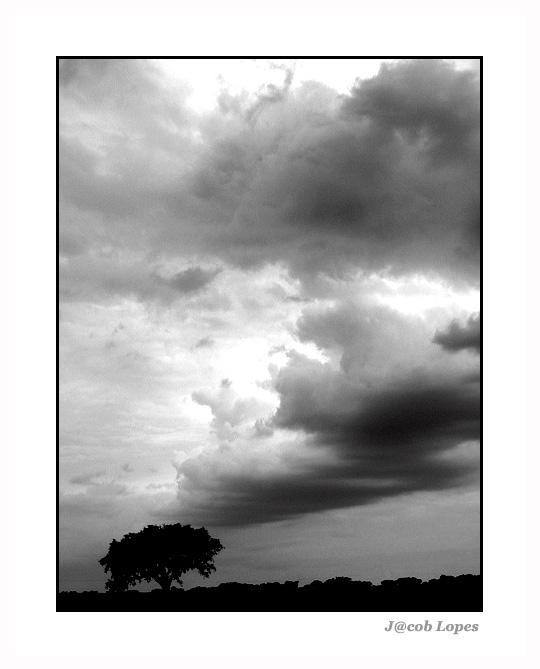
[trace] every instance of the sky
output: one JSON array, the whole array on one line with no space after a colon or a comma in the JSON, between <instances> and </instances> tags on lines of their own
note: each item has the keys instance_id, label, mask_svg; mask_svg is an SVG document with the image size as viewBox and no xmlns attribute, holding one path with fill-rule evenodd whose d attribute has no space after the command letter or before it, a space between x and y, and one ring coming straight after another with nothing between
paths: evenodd
<instances>
[{"instance_id":1,"label":"sky","mask_svg":"<svg viewBox=\"0 0 540 669\"><path fill-rule=\"evenodd\" d=\"M103 589L106 577L98 563L112 539L152 524L179 522L205 527L225 545L210 580L186 574L185 587L226 582L309 581L342 576L371 581L408 576L426 578L479 571L480 306L479 63L469 60L302 59L298 60L201 60L69 59L60 61L59 176L60 202L60 499L60 589L67 590Z\"/></svg>"}]
</instances>

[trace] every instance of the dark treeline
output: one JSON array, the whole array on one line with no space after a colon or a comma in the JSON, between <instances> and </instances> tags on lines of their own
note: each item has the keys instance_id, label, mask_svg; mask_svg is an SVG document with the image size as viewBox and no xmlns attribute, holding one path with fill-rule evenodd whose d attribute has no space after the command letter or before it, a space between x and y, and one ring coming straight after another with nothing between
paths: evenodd
<instances>
[{"instance_id":1,"label":"dark treeline","mask_svg":"<svg viewBox=\"0 0 540 669\"><path fill-rule=\"evenodd\" d=\"M426 611L455 611L482 612L481 577L476 575L444 576L424 582L417 578L403 578L383 581L379 586L367 581L354 581L347 577L338 577L322 582L317 580L300 588L297 581L287 581L283 583L246 584L233 582L211 587L197 587L186 590L175 588L168 592L159 589L148 592L129 590L123 593L75 592L60 592L58 600L58 611L231 611L299 611L349 611L353 612L398 611L422 612Z\"/></svg>"}]
</instances>

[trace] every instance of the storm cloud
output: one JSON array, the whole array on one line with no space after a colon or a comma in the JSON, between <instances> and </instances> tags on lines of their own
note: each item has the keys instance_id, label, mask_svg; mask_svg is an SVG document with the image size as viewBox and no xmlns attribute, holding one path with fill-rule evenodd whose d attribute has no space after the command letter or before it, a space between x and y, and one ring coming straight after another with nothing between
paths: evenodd
<instances>
[{"instance_id":1,"label":"storm cloud","mask_svg":"<svg viewBox=\"0 0 540 669\"><path fill-rule=\"evenodd\" d=\"M438 331L432 341L438 344L451 353L463 350L469 350L480 354L481 342L481 323L479 314L472 314L464 325L457 320L453 320L448 326L446 330Z\"/></svg>"},{"instance_id":2,"label":"storm cloud","mask_svg":"<svg viewBox=\"0 0 540 669\"><path fill-rule=\"evenodd\" d=\"M63 227L60 244L73 259L66 271L77 277L80 253L95 258L95 246L114 243L117 253L142 254L152 263L181 255L208 253L238 267L249 268L277 262L285 264L293 274L306 280L322 272L336 277L360 267L364 271L389 271L398 276L411 271L447 276L450 280L478 283L479 197L479 83L474 71L457 71L446 61L413 60L384 65L377 76L354 84L349 94L339 94L323 84L310 81L291 89L291 72L285 73L280 95L263 90L253 99L233 96L216 111L197 118L186 106L188 90L164 88L157 69L144 62L81 63L64 65L66 82L62 89L65 110L61 118L61 195L64 219L73 223ZM105 144L87 132L74 132L67 112L81 104L109 138ZM111 140L118 124L133 128L136 139L120 143ZM117 272L131 271L128 263L119 263ZM180 289L191 277L178 275Z\"/></svg>"},{"instance_id":3,"label":"storm cloud","mask_svg":"<svg viewBox=\"0 0 540 669\"><path fill-rule=\"evenodd\" d=\"M478 476L477 449L480 436L480 386L474 358L457 366L441 351L432 348L428 324L403 316L390 309L361 300L345 302L329 308L306 306L298 323L298 338L314 342L331 357L327 363L290 350L287 363L273 374L272 387L279 397L279 406L270 418L257 420L272 436L276 431L284 442L288 435L296 435L297 445L292 450L252 449L243 458L223 447L186 460L178 465L178 503L167 510L164 516L194 517L200 522L215 525L239 525L269 522L335 509L367 505L397 496L425 491L446 490L474 484ZM250 401L224 401L223 388L219 391L220 401L197 396L197 401L212 405L214 428L224 444L230 440L231 425L237 425Z\"/></svg>"},{"instance_id":4,"label":"storm cloud","mask_svg":"<svg viewBox=\"0 0 540 669\"><path fill-rule=\"evenodd\" d=\"M342 373L331 370L325 365L295 354L291 363L276 379L276 387L280 395L280 405L271 423L272 427L306 434L305 451L301 457L285 455L276 471L262 457L257 468L249 468L239 473L224 453L220 459L223 466L216 471L216 456L200 457L182 464L178 469L180 506L166 513L194 518L199 522L214 525L238 525L276 521L305 514L367 504L398 495L422 491L450 489L475 482L478 473L474 443L480 438L479 385L464 379L442 381L414 376L375 390L351 383Z\"/></svg>"},{"instance_id":5,"label":"storm cloud","mask_svg":"<svg viewBox=\"0 0 540 669\"><path fill-rule=\"evenodd\" d=\"M439 556L461 536L468 555L475 553L480 422L479 321L480 191L480 84L477 63L430 59L402 59L377 63L354 59L318 62L228 59L63 59L60 63L59 163L60 389L62 564L73 565L105 552L109 540L157 519L223 528L223 536L237 537L256 578L268 577L267 553L287 578L294 577L295 557L308 556L314 578L334 571L333 531L338 525L347 559L356 571L358 528L368 526L379 557L394 550L411 554L410 537L424 534L423 551ZM423 532L422 504L429 504L430 533ZM243 567L223 561L236 577ZM276 526L291 539L280 543ZM452 512L459 521L445 525Z\"/></svg>"},{"instance_id":6,"label":"storm cloud","mask_svg":"<svg viewBox=\"0 0 540 669\"><path fill-rule=\"evenodd\" d=\"M215 206L229 202L232 206L230 223L218 233L217 242L230 261L245 265L281 259L300 275L323 271L335 275L354 265L372 271L385 268L397 274L412 270L443 273L456 280L460 275L477 282L478 247L471 246L471 232L478 223L479 162L478 157L479 121L478 83L473 72L458 73L447 63L417 60L383 67L377 76L354 87L349 95L334 97L326 88L309 84L267 108L250 129L247 143L245 121L239 113L225 142L221 138L196 177L199 197Z\"/></svg>"}]
</instances>

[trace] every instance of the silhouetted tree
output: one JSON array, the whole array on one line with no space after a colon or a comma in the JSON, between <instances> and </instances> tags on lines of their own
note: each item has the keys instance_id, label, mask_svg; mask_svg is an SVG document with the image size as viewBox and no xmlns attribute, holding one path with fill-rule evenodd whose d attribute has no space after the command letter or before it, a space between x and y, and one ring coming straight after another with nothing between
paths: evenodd
<instances>
[{"instance_id":1,"label":"silhouetted tree","mask_svg":"<svg viewBox=\"0 0 540 669\"><path fill-rule=\"evenodd\" d=\"M189 525L173 524L167 525L150 525L137 533L127 533L120 541L112 540L108 553L99 562L110 576L105 589L112 592L124 591L131 585L135 585L142 580L149 582L153 579L166 591L170 591L173 581L182 584L180 577L188 571L195 570L207 578L215 569L213 561L215 556L224 548L219 540L210 536L205 528L196 529Z\"/></svg>"}]
</instances>

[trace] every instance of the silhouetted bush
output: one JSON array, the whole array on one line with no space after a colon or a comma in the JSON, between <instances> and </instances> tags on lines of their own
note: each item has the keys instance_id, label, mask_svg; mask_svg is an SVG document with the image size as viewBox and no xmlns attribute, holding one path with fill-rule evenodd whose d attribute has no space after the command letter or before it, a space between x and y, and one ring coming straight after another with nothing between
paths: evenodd
<instances>
[{"instance_id":1,"label":"silhouetted bush","mask_svg":"<svg viewBox=\"0 0 540 669\"><path fill-rule=\"evenodd\" d=\"M215 587L197 587L186 590L174 587L169 591L158 589L143 593L136 590L115 593L81 592L68 591L59 593L57 611L321 611L405 611L409 612L449 611L482 611L481 577L474 575L444 576L424 582L417 578L401 578L394 581L384 580L379 586L367 581L354 581L347 577L338 577L322 582L318 580L299 588L299 581L273 582L258 584L236 583L222 583Z\"/></svg>"}]
</instances>

